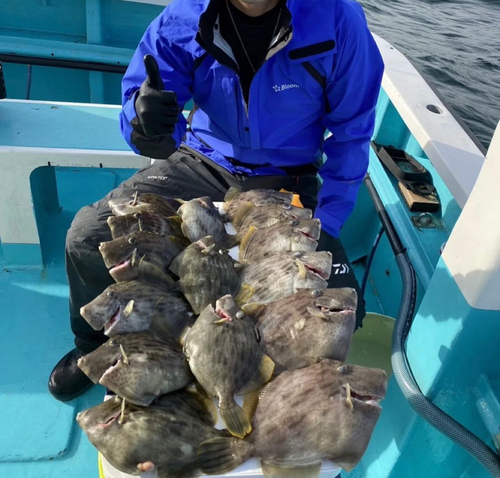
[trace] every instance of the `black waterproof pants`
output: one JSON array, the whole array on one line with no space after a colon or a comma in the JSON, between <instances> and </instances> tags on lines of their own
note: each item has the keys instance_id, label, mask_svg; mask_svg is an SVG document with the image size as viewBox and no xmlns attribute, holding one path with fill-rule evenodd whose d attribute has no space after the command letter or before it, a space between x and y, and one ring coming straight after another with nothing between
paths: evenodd
<instances>
[{"instance_id":1,"label":"black waterproof pants","mask_svg":"<svg viewBox=\"0 0 500 478\"><path fill-rule=\"evenodd\" d=\"M234 177L209 160L182 147L165 160L160 160L138 172L101 200L80 210L76 215L68 232L66 240L66 267L69 284L71 328L75 336L75 345L84 352L90 352L108 339L101 331L94 331L80 315L80 308L90 302L106 288L114 282L104 264L98 248L100 243L112 239L106 220L111 214L108 204L109 198L130 197L137 191L141 193L153 193L187 200L202 196L209 196L214 201L222 201L227 190L231 185L246 189L265 188L285 189L299 193L304 207L315 208L319 182L315 174L301 174L297 176L270 176L247 179ZM338 239L329 237L320 243L321 249L332 252L335 264L329 283L329 287L353 287L359 292L359 287L342 245ZM365 314L364 306L361 302L358 306L357 321L358 327Z\"/></svg>"}]
</instances>

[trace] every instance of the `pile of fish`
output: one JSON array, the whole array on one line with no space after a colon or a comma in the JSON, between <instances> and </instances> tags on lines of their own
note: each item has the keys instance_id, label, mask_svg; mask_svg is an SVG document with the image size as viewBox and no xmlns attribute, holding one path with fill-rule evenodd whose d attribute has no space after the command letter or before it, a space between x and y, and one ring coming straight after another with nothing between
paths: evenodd
<instances>
[{"instance_id":1,"label":"pile of fish","mask_svg":"<svg viewBox=\"0 0 500 478\"><path fill-rule=\"evenodd\" d=\"M317 477L323 460L329 460L350 471L363 456L381 411L379 403L385 396L387 379L384 371L345 363L355 325L357 293L349 288L327 289L327 282L333 265L330 252L316 252L321 229L320 221L312 218L312 211L292 205L293 194L271 190L228 190L221 213L208 196L187 201L150 194L109 200L112 216L107 219L113 240L99 245L102 258L115 282L81 310L81 315L93 327L111 337L105 344L80 359L78 366L95 383L99 383L115 394L112 398L77 415L77 421L95 447L117 470L135 475L155 469L159 478L185 478L229 472L253 456L260 459L264 477ZM237 234L227 234L227 223L232 224ZM215 429L219 415L225 430ZM234 395L245 397L241 407Z\"/></svg>"}]
</instances>

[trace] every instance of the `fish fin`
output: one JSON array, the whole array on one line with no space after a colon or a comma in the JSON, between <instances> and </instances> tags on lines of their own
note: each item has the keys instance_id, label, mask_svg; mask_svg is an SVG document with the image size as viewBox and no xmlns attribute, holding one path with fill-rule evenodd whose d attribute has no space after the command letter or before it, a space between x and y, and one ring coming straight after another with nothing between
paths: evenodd
<instances>
[{"instance_id":1,"label":"fish fin","mask_svg":"<svg viewBox=\"0 0 500 478\"><path fill-rule=\"evenodd\" d=\"M251 392L247 393L244 398L243 409L250 420L252 420L259 401L260 389L256 389Z\"/></svg>"},{"instance_id":2,"label":"fish fin","mask_svg":"<svg viewBox=\"0 0 500 478\"><path fill-rule=\"evenodd\" d=\"M252 377L246 385L237 391L237 395L245 395L250 392L260 388L271 379L272 375L274 371L275 365L272 359L268 355L263 354L259 368Z\"/></svg>"},{"instance_id":3,"label":"fish fin","mask_svg":"<svg viewBox=\"0 0 500 478\"><path fill-rule=\"evenodd\" d=\"M198 393L203 396L207 398L213 399L214 396L209 393L199 382L195 382L195 387Z\"/></svg>"},{"instance_id":4,"label":"fish fin","mask_svg":"<svg viewBox=\"0 0 500 478\"><path fill-rule=\"evenodd\" d=\"M246 233L241 240L240 244L239 253L240 260L245 258L245 256L250 245L252 239L255 233L258 229L254 226L250 226L250 227Z\"/></svg>"},{"instance_id":5,"label":"fish fin","mask_svg":"<svg viewBox=\"0 0 500 478\"><path fill-rule=\"evenodd\" d=\"M291 204L293 206L300 208L305 208L300 200L300 196L297 194L293 194L293 198Z\"/></svg>"},{"instance_id":6,"label":"fish fin","mask_svg":"<svg viewBox=\"0 0 500 478\"><path fill-rule=\"evenodd\" d=\"M182 205L183 204L187 202L189 202L180 198L171 198L175 201Z\"/></svg>"},{"instance_id":7,"label":"fish fin","mask_svg":"<svg viewBox=\"0 0 500 478\"><path fill-rule=\"evenodd\" d=\"M319 476L321 468L321 461L320 463L303 467L296 467L292 468L279 466L270 464L263 461L261 463L262 467L262 471L265 478L316 478Z\"/></svg>"},{"instance_id":8,"label":"fish fin","mask_svg":"<svg viewBox=\"0 0 500 478\"><path fill-rule=\"evenodd\" d=\"M122 315L123 318L127 318L132 313L134 305L134 301L133 299L129 301L125 307L121 315Z\"/></svg>"},{"instance_id":9,"label":"fish fin","mask_svg":"<svg viewBox=\"0 0 500 478\"><path fill-rule=\"evenodd\" d=\"M167 219L172 222L176 223L180 226L182 223L183 222L181 217L177 215L173 215L175 216L169 216Z\"/></svg>"},{"instance_id":10,"label":"fish fin","mask_svg":"<svg viewBox=\"0 0 500 478\"><path fill-rule=\"evenodd\" d=\"M240 239L238 235L231 235L227 234L225 239L221 242L221 246L227 249L230 249L238 245L240 241Z\"/></svg>"},{"instance_id":11,"label":"fish fin","mask_svg":"<svg viewBox=\"0 0 500 478\"><path fill-rule=\"evenodd\" d=\"M247 302L253 296L255 292L253 288L249 285L245 284L241 284L240 288L237 295L234 297L236 304L241 306L243 304Z\"/></svg>"},{"instance_id":12,"label":"fish fin","mask_svg":"<svg viewBox=\"0 0 500 478\"><path fill-rule=\"evenodd\" d=\"M299 277L304 280L307 278L307 269L304 264L303 262L298 259L296 259L296 265L298 266L299 272Z\"/></svg>"},{"instance_id":13,"label":"fish fin","mask_svg":"<svg viewBox=\"0 0 500 478\"><path fill-rule=\"evenodd\" d=\"M238 188L234 187L230 187L226 193L224 197L224 202L230 202L241 192Z\"/></svg>"},{"instance_id":14,"label":"fish fin","mask_svg":"<svg viewBox=\"0 0 500 478\"><path fill-rule=\"evenodd\" d=\"M253 447L249 443L234 438L216 437L203 442L199 445L197 455L197 461L200 468L207 475L222 474L231 471L244 462L252 455Z\"/></svg>"},{"instance_id":15,"label":"fish fin","mask_svg":"<svg viewBox=\"0 0 500 478\"><path fill-rule=\"evenodd\" d=\"M259 394L259 400L261 400L267 392L270 385L270 383L267 383L260 389Z\"/></svg>"},{"instance_id":16,"label":"fish fin","mask_svg":"<svg viewBox=\"0 0 500 478\"><path fill-rule=\"evenodd\" d=\"M246 303L241 307L244 313L251 318L255 320L258 319L265 310L267 305L254 302L250 303Z\"/></svg>"},{"instance_id":17,"label":"fish fin","mask_svg":"<svg viewBox=\"0 0 500 478\"><path fill-rule=\"evenodd\" d=\"M181 226L181 230L185 237L191 240L190 233L188 228L185 222L182 222L180 228Z\"/></svg>"},{"instance_id":18,"label":"fish fin","mask_svg":"<svg viewBox=\"0 0 500 478\"><path fill-rule=\"evenodd\" d=\"M187 325L185 327L180 334L179 338L178 342L182 345L180 346L184 346L187 336L189 333L191 329L191 327Z\"/></svg>"},{"instance_id":19,"label":"fish fin","mask_svg":"<svg viewBox=\"0 0 500 478\"><path fill-rule=\"evenodd\" d=\"M222 420L226 426L227 430L235 437L243 439L246 435L250 433L252 429L250 421L243 409L232 399L227 408L219 408L220 413Z\"/></svg>"},{"instance_id":20,"label":"fish fin","mask_svg":"<svg viewBox=\"0 0 500 478\"><path fill-rule=\"evenodd\" d=\"M190 385L186 388L186 391L194 396L194 397L208 414L210 418L213 426L217 423L218 419L217 409L213 397L209 396L205 389L204 389L197 383Z\"/></svg>"},{"instance_id":21,"label":"fish fin","mask_svg":"<svg viewBox=\"0 0 500 478\"><path fill-rule=\"evenodd\" d=\"M232 222L236 229L240 228L245 218L253 208L255 208L254 204L250 202L244 202L238 207L237 211L233 214L233 218Z\"/></svg>"}]
</instances>

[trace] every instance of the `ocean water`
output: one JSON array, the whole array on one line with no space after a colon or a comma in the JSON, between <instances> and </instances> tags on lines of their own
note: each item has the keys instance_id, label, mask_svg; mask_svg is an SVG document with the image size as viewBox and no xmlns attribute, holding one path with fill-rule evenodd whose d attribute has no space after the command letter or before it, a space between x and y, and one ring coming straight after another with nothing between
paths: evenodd
<instances>
[{"instance_id":1,"label":"ocean water","mask_svg":"<svg viewBox=\"0 0 500 478\"><path fill-rule=\"evenodd\" d=\"M375 33L387 40L405 54L420 72L435 85L437 89L458 113L484 146L488 146L497 123L500 119L500 0L359 0L364 8L370 28Z\"/></svg>"}]
</instances>

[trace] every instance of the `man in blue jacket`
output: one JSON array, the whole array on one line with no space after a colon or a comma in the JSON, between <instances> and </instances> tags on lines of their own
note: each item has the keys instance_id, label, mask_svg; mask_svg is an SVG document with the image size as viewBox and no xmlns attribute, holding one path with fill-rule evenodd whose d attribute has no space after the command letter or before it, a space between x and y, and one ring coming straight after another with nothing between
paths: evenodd
<instances>
[{"instance_id":1,"label":"man in blue jacket","mask_svg":"<svg viewBox=\"0 0 500 478\"><path fill-rule=\"evenodd\" d=\"M67 270L70 289L70 316L76 347L57 364L49 379L49 390L59 400L71 400L92 385L76 365L78 357L93 350L107 339L103 334L92 329L80 315L80 308L92 300L112 283L97 248L100 242L112 239L105 219L111 214L107 202L111 197L132 196L136 191L149 192L188 199L207 195L219 202L231 185L244 189L265 188L286 189L298 193L305 207L315 208L315 217L321 219L323 229L319 247L333 252L335 268L328 286L358 286L338 237L340 229L353 209L358 191L367 170L370 139L374 129L374 112L383 70L380 54L368 29L361 7L351 0L174 0L147 29L131 61L123 80L122 134L135 152L158 160L151 166L140 171L100 201L79 211L68 233L66 247ZM195 105L187 122L181 111L191 98ZM357 326L361 325L365 306L359 301ZM325 141L325 130L331 134Z\"/></svg>"}]
</instances>

